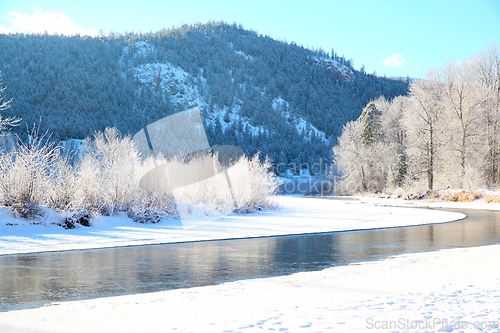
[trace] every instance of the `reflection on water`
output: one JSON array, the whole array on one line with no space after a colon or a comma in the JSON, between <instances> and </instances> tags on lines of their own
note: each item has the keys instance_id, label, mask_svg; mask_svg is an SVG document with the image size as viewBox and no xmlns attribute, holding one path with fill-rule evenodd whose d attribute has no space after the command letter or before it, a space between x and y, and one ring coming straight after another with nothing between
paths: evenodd
<instances>
[{"instance_id":1,"label":"reflection on water","mask_svg":"<svg viewBox=\"0 0 500 333\"><path fill-rule=\"evenodd\" d=\"M172 289L216 284L232 280L281 275L302 271L309 271L361 261L376 260L384 257L408 252L427 251L452 247L486 245L500 242L500 213L491 211L459 210L469 216L465 219L457 222L425 226L349 232L341 232L307 235L249 239L116 248L108 249L0 256L0 311L41 306L50 302L93 298L116 295L151 292Z\"/></svg>"}]
</instances>

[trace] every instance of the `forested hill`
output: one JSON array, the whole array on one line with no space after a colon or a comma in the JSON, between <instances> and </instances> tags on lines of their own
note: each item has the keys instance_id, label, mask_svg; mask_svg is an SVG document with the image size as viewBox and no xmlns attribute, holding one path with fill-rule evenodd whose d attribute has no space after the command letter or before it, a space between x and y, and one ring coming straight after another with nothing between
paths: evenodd
<instances>
[{"instance_id":1,"label":"forested hill","mask_svg":"<svg viewBox=\"0 0 500 333\"><path fill-rule=\"evenodd\" d=\"M7 116L14 115L23 118L23 123L33 124L42 119L42 128L51 130L55 139L83 138L107 127L115 126L123 133L134 133L147 124L171 114L196 106L201 110L211 144L234 144L240 146L250 155L258 151L270 156L275 163L317 162L318 157L329 157L345 122L358 118L364 106L372 99L383 95L388 99L407 93L407 82L383 78L355 70L350 60L322 51L308 49L293 43L281 42L235 25L211 22L145 34L116 34L98 37L71 37L47 35L0 35L0 68L8 99L13 99L11 108L3 112ZM15 130L26 133L26 126L21 126Z\"/></svg>"}]
</instances>

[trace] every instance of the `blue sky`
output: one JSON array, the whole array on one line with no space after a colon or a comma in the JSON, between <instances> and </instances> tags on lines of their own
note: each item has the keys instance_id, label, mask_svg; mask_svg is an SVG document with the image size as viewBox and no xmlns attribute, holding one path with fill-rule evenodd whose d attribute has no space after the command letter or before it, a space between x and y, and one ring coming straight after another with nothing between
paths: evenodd
<instances>
[{"instance_id":1,"label":"blue sky","mask_svg":"<svg viewBox=\"0 0 500 333\"><path fill-rule=\"evenodd\" d=\"M333 48L340 55L353 59L355 68L359 69L364 64L367 72L390 76L409 76L423 78L428 68L441 66L449 60L459 60L473 55L495 41L500 43L500 0L465 0L371 1L367 0L295 1L267 0L233 1L145 0L129 2L125 0L87 0L83 1L61 0L1 0L0 5L0 33L42 31L66 33L95 34L101 30L105 33L130 31L141 32L157 31L163 28L212 20L241 23L245 29L252 29L264 35L313 48L321 48L328 52Z\"/></svg>"}]
</instances>

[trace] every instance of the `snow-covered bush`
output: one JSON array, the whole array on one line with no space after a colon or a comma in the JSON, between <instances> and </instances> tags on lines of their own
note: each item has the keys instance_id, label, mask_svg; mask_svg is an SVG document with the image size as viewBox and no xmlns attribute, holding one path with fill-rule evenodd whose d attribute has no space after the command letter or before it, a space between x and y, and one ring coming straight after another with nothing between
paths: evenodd
<instances>
[{"instance_id":1,"label":"snow-covered bush","mask_svg":"<svg viewBox=\"0 0 500 333\"><path fill-rule=\"evenodd\" d=\"M175 200L171 192L147 192L137 188L131 195L129 202L130 204L127 209L127 215L136 222L145 223L158 223L162 218L173 217L178 217L178 214Z\"/></svg>"},{"instance_id":2,"label":"snow-covered bush","mask_svg":"<svg viewBox=\"0 0 500 333\"><path fill-rule=\"evenodd\" d=\"M245 213L260 210L273 209L277 208L276 203L269 200L271 196L277 193L281 181L275 177L271 170L272 166L271 161L267 158L261 163L259 154L255 154L251 159L244 158L248 166L250 185L250 196L238 204L237 208L237 212Z\"/></svg>"},{"instance_id":3,"label":"snow-covered bush","mask_svg":"<svg viewBox=\"0 0 500 333\"><path fill-rule=\"evenodd\" d=\"M70 156L64 153L64 150L59 147L56 151L56 156L52 165L51 177L49 179L50 186L47 189L45 205L51 208L62 211L72 210L72 205L75 200L75 193L78 183L78 176L75 168L71 163Z\"/></svg>"},{"instance_id":4,"label":"snow-covered bush","mask_svg":"<svg viewBox=\"0 0 500 333\"><path fill-rule=\"evenodd\" d=\"M79 211L75 213L74 213L63 218L58 224L64 228L67 229L73 229L80 225L81 226L90 227L91 225L91 215L89 212L85 211Z\"/></svg>"},{"instance_id":5,"label":"snow-covered bush","mask_svg":"<svg viewBox=\"0 0 500 333\"><path fill-rule=\"evenodd\" d=\"M278 192L279 181L273 174L271 170L272 165L268 159L261 163L258 153L250 159L245 156L240 157L238 161L227 168L223 168L218 162L218 158L208 153L197 156L186 161L179 158L166 162L166 170L187 170L194 170L201 165L210 168L208 161L213 169L213 175L173 190L173 194L178 202L183 204L187 210L186 214L191 214L194 209L202 209L205 215L222 214L227 214L233 211L244 213L275 208L275 204L269 200L270 196Z\"/></svg>"},{"instance_id":6,"label":"snow-covered bush","mask_svg":"<svg viewBox=\"0 0 500 333\"><path fill-rule=\"evenodd\" d=\"M462 202L471 202L477 199L481 198L481 194L476 192L470 192L462 190L460 191L443 191L446 192L439 196L439 199L443 201Z\"/></svg>"},{"instance_id":7,"label":"snow-covered bush","mask_svg":"<svg viewBox=\"0 0 500 333\"><path fill-rule=\"evenodd\" d=\"M122 137L116 129L110 127L103 132L96 132L93 139L87 139L86 149L78 156L68 156L62 146L55 145L46 135L39 136L34 131L27 142L18 141L14 151L0 151L0 202L14 210L15 214L29 220L43 215L42 206L54 209L64 217L58 224L68 229L87 224L86 220L96 214L109 215L124 212L137 223L156 223L167 217L182 217L183 208L194 209L206 215L226 214L234 211L245 212L273 208L273 203L267 198L276 192L279 184L271 171L271 164L267 158L262 164L257 154L251 160L243 156L235 163L223 169L217 157L207 153L191 158L175 158L169 161L162 158L150 158L143 162L139 160L137 149L129 136ZM159 171L164 172L168 180L160 189L151 191L140 186L140 179L150 171L156 168L162 166ZM195 171L212 170L210 175L192 173L191 169ZM189 179L192 174L200 179Z\"/></svg>"},{"instance_id":8,"label":"snow-covered bush","mask_svg":"<svg viewBox=\"0 0 500 333\"><path fill-rule=\"evenodd\" d=\"M127 216L133 220L134 222L146 224L149 223L158 223L166 216L160 212L156 210L148 208L143 207L139 208L134 207L127 211Z\"/></svg>"},{"instance_id":9,"label":"snow-covered bush","mask_svg":"<svg viewBox=\"0 0 500 333\"><path fill-rule=\"evenodd\" d=\"M81 208L110 215L117 211L126 211L133 203L133 192L137 189L138 183L135 169L139 163L138 154L129 136L122 137L116 128L108 128L103 132L95 132L93 140L87 139L88 144L85 152L78 166L78 182L75 195L75 204Z\"/></svg>"},{"instance_id":10,"label":"snow-covered bush","mask_svg":"<svg viewBox=\"0 0 500 333\"><path fill-rule=\"evenodd\" d=\"M58 149L54 144L49 141L47 135L38 135L38 132L34 130L30 134L28 142L22 142L19 138L16 150L0 154L0 199L3 205L8 206L22 217L30 219L42 215L42 212L39 206L47 202L48 195L51 191L51 180L53 179L54 165L58 158Z\"/></svg>"},{"instance_id":11,"label":"snow-covered bush","mask_svg":"<svg viewBox=\"0 0 500 333\"><path fill-rule=\"evenodd\" d=\"M488 194L483 197L483 201L487 203L500 203L500 197L497 195L492 195Z\"/></svg>"}]
</instances>

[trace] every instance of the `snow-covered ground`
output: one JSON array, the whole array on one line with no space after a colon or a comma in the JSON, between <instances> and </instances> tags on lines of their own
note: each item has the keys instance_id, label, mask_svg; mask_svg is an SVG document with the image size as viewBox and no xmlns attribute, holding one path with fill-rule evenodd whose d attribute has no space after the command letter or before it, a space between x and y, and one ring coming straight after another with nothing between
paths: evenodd
<instances>
[{"instance_id":1,"label":"snow-covered ground","mask_svg":"<svg viewBox=\"0 0 500 333\"><path fill-rule=\"evenodd\" d=\"M124 48L119 62L123 77L127 79L127 73L133 75L143 86L154 91L159 89L170 94L170 102L178 108L192 108L197 107L201 110L208 110L208 115L204 113L204 120L214 125L219 121L223 131L238 122L252 132L254 136L270 130L266 126L256 125L249 117L245 117L240 114L242 102L238 102L232 107L225 106L221 108L214 106L209 110L209 104L210 97L203 93L207 80L204 76L201 68L198 76L193 76L181 68L168 61L162 63L156 62L157 52L154 46L144 41L140 41ZM299 134L304 133L304 138L310 140L313 134L327 144L330 144L325 133L319 130L308 121L289 112L290 104L280 97L273 99L272 107L280 112L285 121L294 126ZM317 64L331 71L340 73L345 80L350 80L353 74L351 70L335 61L326 58L314 60ZM238 50L233 51L252 62L252 57ZM132 67L133 59L142 59L142 64ZM231 70L228 75L232 75ZM262 96L265 91L261 91ZM233 49L234 45L230 44Z\"/></svg>"},{"instance_id":2,"label":"snow-covered ground","mask_svg":"<svg viewBox=\"0 0 500 333\"><path fill-rule=\"evenodd\" d=\"M230 215L214 221L185 222L175 219L166 220L158 224L137 224L124 215L109 217L101 216L92 221L93 225L89 228L85 227L69 230L47 223L43 225L30 225L20 219L14 219L11 212L5 208L0 208L0 255L7 254L65 250L179 242L282 235L379 228L446 222L463 218L464 214L428 210L391 207L381 207L356 201L335 200L314 198L280 196L275 198L281 206L279 210L242 215ZM51 220L51 215L47 214L46 220Z\"/></svg>"},{"instance_id":3,"label":"snow-covered ground","mask_svg":"<svg viewBox=\"0 0 500 333\"><path fill-rule=\"evenodd\" d=\"M365 203L379 206L402 207L437 208L466 209L495 210L500 210L500 203L487 203L481 199L477 199L471 202L456 202L436 200L408 200L398 199L382 198L370 196L356 196L355 198ZM499 195L496 191L494 195Z\"/></svg>"},{"instance_id":4,"label":"snow-covered ground","mask_svg":"<svg viewBox=\"0 0 500 333\"><path fill-rule=\"evenodd\" d=\"M289 124L294 124L296 129L298 133L304 132L307 139L311 140L313 134L318 138L320 138L325 144L329 144L329 140L327 138L325 133L319 130L313 125L307 121L300 117L296 117L289 112L290 106L288 102L280 97L273 99L273 109L281 111L281 115Z\"/></svg>"},{"instance_id":5,"label":"snow-covered ground","mask_svg":"<svg viewBox=\"0 0 500 333\"><path fill-rule=\"evenodd\" d=\"M0 313L0 332L259 332L263 331L286 332L347 332L351 331L420 332L500 332L500 244L482 247L451 249L432 252L407 254L376 261L336 267L317 272L304 272L286 276L230 282L219 285L89 300L57 303L41 308ZM127 244L226 238L385 227L449 221L463 217L461 214L410 208L388 207L389 200L373 199L369 202L293 197L277 197L283 207L276 211L250 215L230 216L216 221L193 224L186 229L173 220L157 225L138 225L123 218L103 218L91 228L67 230L35 226L4 226L4 221L13 221L3 210L0 215L0 246L2 253L57 249L123 245Z\"/></svg>"},{"instance_id":6,"label":"snow-covered ground","mask_svg":"<svg viewBox=\"0 0 500 333\"><path fill-rule=\"evenodd\" d=\"M0 313L0 332L7 332L250 332L347 332L351 331L418 332L498 332L500 323L500 244L482 247L453 249L433 252L403 255L379 261L336 267L317 272L298 273L288 276L230 282L221 285L174 290L147 294L131 295L58 303L42 308Z\"/></svg>"}]
</instances>

